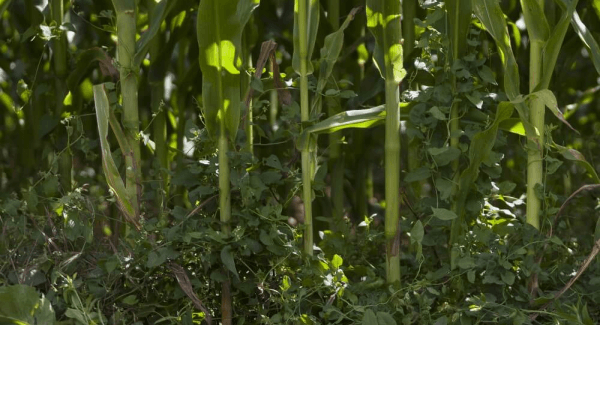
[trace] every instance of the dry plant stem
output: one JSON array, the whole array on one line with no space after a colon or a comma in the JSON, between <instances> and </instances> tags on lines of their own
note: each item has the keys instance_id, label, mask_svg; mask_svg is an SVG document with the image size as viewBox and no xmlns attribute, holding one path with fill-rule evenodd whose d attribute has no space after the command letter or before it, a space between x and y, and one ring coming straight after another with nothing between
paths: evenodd
<instances>
[{"instance_id":1,"label":"dry plant stem","mask_svg":"<svg viewBox=\"0 0 600 400\"><path fill-rule=\"evenodd\" d=\"M209 311L195 293L192 286L191 282L184 269L179 265L172 263L169 267L173 273L176 278L179 285L182 290L191 300L194 306L205 314L205 319L208 325L212 325L212 319L211 315Z\"/></svg>"},{"instance_id":2,"label":"dry plant stem","mask_svg":"<svg viewBox=\"0 0 600 400\"><path fill-rule=\"evenodd\" d=\"M600 251L600 239L595 242L591 252L576 273L567 283L564 287L555 294L553 299L554 301L560 298L565 292L569 290L572 286L587 269ZM540 307L540 311L544 310L550 306L552 302L549 302ZM529 316L532 321L536 319L539 315L539 313L536 313Z\"/></svg>"},{"instance_id":3,"label":"dry plant stem","mask_svg":"<svg viewBox=\"0 0 600 400\"><path fill-rule=\"evenodd\" d=\"M551 227L548 237L552 237L553 233L556 228L560 216L570 201L581 193L585 191L600 189L600 184L594 184L590 185L585 185L581 187L569 196L561 206L555 217L555 221ZM556 294L554 298L556 300L569 289L582 273L588 268L589 264L594 259L598 252L598 248L600 241L597 241L594 245L591 253L576 274L567 284L567 285ZM541 263L544 254L549 244L546 244L537 262ZM532 320L537 318L538 314L533 314L531 317ZM548 307L549 303L547 303L540 309L543 310Z\"/></svg>"}]
</instances>

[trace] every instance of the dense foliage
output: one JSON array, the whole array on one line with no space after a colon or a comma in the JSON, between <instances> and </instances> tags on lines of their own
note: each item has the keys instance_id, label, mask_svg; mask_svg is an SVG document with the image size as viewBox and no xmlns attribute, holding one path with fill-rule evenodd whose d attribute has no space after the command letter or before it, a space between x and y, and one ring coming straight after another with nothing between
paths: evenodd
<instances>
[{"instance_id":1,"label":"dense foliage","mask_svg":"<svg viewBox=\"0 0 600 400\"><path fill-rule=\"evenodd\" d=\"M590 324L600 320L600 218L599 137L600 1L554 0L202 0L196 3L182 0L0 0L0 323L59 324Z\"/></svg>"}]
</instances>

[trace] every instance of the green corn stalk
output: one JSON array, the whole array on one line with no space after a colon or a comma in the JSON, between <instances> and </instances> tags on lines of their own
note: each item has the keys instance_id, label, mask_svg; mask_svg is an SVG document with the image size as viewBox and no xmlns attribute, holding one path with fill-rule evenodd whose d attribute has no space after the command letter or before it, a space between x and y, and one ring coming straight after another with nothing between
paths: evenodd
<instances>
[{"instance_id":1,"label":"green corn stalk","mask_svg":"<svg viewBox=\"0 0 600 400\"><path fill-rule=\"evenodd\" d=\"M343 194L344 172L344 162L341 144L342 136L337 133L333 133L329 138L329 151L331 167L331 191L332 209L333 227L337 231L343 218L344 198ZM332 27L333 31L338 31L339 27L340 11L340 4L339 0L328 0L327 7L327 18Z\"/></svg>"},{"instance_id":2,"label":"green corn stalk","mask_svg":"<svg viewBox=\"0 0 600 400\"><path fill-rule=\"evenodd\" d=\"M385 196L386 204L385 225L386 247L386 277L388 283L400 282L399 215L400 147L400 112L399 85L407 72L403 68L403 51L401 43L400 2L396 0L367 0L367 25L376 39L376 45L374 57L375 62L385 82L386 115L385 152Z\"/></svg>"},{"instance_id":3,"label":"green corn stalk","mask_svg":"<svg viewBox=\"0 0 600 400\"><path fill-rule=\"evenodd\" d=\"M56 105L55 112L56 117L60 118L63 110L63 103L67 90L66 86L67 66L67 37L63 31L54 43L53 54L53 60L55 76ZM72 159L71 150L70 150L68 133L66 129L59 125L58 129L66 136L66 146L63 150L60 156L59 165L61 183L63 190L67 192L71 191ZM64 8L64 0L51 0L51 10L52 18L58 28L63 24Z\"/></svg>"},{"instance_id":4,"label":"green corn stalk","mask_svg":"<svg viewBox=\"0 0 600 400\"><path fill-rule=\"evenodd\" d=\"M329 5L333 11L328 10L328 15L335 30L325 38L324 45L320 52L319 74L317 82L317 94L313 99L311 107L311 119L318 118L322 108L322 99L321 95L326 87L330 77L334 76L333 71L342 49L344 41L344 32L354 18L360 8L354 8L349 14L340 28L339 22L339 2L334 1L330 1ZM341 134L336 132L329 137L330 149L330 160L332 165L331 188L332 192L333 228L336 229L340 228L343 217L344 209L343 194L344 172L344 163L341 144L342 137ZM331 100L328 105L329 114L333 114L339 106Z\"/></svg>"},{"instance_id":5,"label":"green corn stalk","mask_svg":"<svg viewBox=\"0 0 600 400\"><path fill-rule=\"evenodd\" d=\"M504 67L504 84L506 94L515 105L527 134L528 142L527 148L528 154L527 183L527 223L539 229L540 223L541 202L536 193L536 186L543 184L544 113L548 102L543 101L543 96L530 96L529 108L520 100L519 77L516 61L510 43L506 22L497 0L474 0L473 4L475 14L495 41L502 56ZM552 75L567 29L575 11L578 0L574 0L567 5L563 4L563 13L558 23L551 29L543 13L543 0L522 0L521 4L530 39L530 75L529 94L548 89Z\"/></svg>"},{"instance_id":6,"label":"green corn stalk","mask_svg":"<svg viewBox=\"0 0 600 400\"><path fill-rule=\"evenodd\" d=\"M242 32L253 11L259 4L259 0L202 0L199 5L197 23L197 37L199 48L199 62L202 73L202 95L206 128L210 134L217 138L218 143L220 220L222 224L222 231L226 234L230 233L231 206L230 187L230 170L228 153L230 142L234 143L241 117L240 71L242 66ZM222 284L222 324L232 324L232 301L230 291L230 281L228 280ZM221 257L227 270L237 276L237 272L229 254L222 252Z\"/></svg>"},{"instance_id":7,"label":"green corn stalk","mask_svg":"<svg viewBox=\"0 0 600 400\"><path fill-rule=\"evenodd\" d=\"M152 40L159 31L162 22L168 13L176 4L179 0L163 0L155 4L147 31L143 33L138 41L136 41L136 22L137 9L135 0L112 0L116 15L117 41L117 61L119 70L123 112L122 122L128 143L133 152L133 158L126 158L126 188L131 198L141 191L141 158L139 142L138 78L140 66L148 51ZM134 207L139 215L139 200L134 202Z\"/></svg>"},{"instance_id":8,"label":"green corn stalk","mask_svg":"<svg viewBox=\"0 0 600 400\"><path fill-rule=\"evenodd\" d=\"M450 62L453 63L465 55L467 47L467 39L472 13L472 5L471 0L448 0L445 2L447 11L447 23L452 53ZM454 101L451 108L450 120L451 146L457 149L459 142L459 138L456 133L460 130L459 109L459 101ZM451 78L451 84L454 95L456 96L456 76L453 74ZM453 169L456 178L459 166L459 159L453 161Z\"/></svg>"},{"instance_id":9,"label":"green corn stalk","mask_svg":"<svg viewBox=\"0 0 600 400\"><path fill-rule=\"evenodd\" d=\"M410 62L405 59L411 55L415 47L415 39L416 35L414 19L416 18L417 9L418 5L417 0L402 0L402 13L403 50L405 62ZM413 171L421 167L421 162L419 158L419 150L421 146L421 140L417 137L407 138L407 167L408 171ZM416 198L420 197L421 187L421 182L413 182L411 186ZM404 127L414 129L414 125L408 121ZM411 89L417 89L417 83L413 82Z\"/></svg>"},{"instance_id":10,"label":"green corn stalk","mask_svg":"<svg viewBox=\"0 0 600 400\"><path fill-rule=\"evenodd\" d=\"M141 181L141 172L139 168L141 164L140 148L138 140L139 130L138 89L138 69L134 63L136 44L136 7L135 0L113 0L113 5L116 11L117 37L117 58L119 69L123 111L123 116L122 120L128 144L133 150L133 158L126 158L126 188L128 192L128 197L132 199L139 190L137 186ZM133 206L139 215L139 205L135 200Z\"/></svg>"},{"instance_id":11,"label":"green corn stalk","mask_svg":"<svg viewBox=\"0 0 600 400\"><path fill-rule=\"evenodd\" d=\"M301 119L303 125L310 120L308 77L313 73L313 67L311 59L315 44L319 21L319 4L317 0L295 0L294 15L294 27L293 38L294 50L292 64L295 71L300 77ZM316 154L316 139L303 132L300 145L302 164L302 177L304 212L304 250L306 255L313 255L313 246L314 242L313 235L312 198L312 181L314 176L315 164L313 159Z\"/></svg>"},{"instance_id":12,"label":"green corn stalk","mask_svg":"<svg viewBox=\"0 0 600 400\"><path fill-rule=\"evenodd\" d=\"M164 80L165 64L163 60L166 55L161 55L161 51L164 46L164 37L159 33L151 40L149 48L150 60L150 67L149 82L151 86L151 108L153 113L155 113L152 124L153 138L155 145L155 155L161 169L160 173L162 184L160 195L157 197L159 209L162 210L165 205L163 201L169 197L169 157L167 137L166 113L162 110L161 105L164 99ZM154 0L149 0L148 5L150 17L151 19L158 10Z\"/></svg>"}]
</instances>

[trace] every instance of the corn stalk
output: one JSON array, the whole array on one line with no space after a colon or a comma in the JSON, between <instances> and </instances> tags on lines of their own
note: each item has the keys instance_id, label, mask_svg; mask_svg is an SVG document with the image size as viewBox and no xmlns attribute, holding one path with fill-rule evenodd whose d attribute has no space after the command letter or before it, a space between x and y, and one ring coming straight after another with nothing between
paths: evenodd
<instances>
[{"instance_id":1,"label":"corn stalk","mask_svg":"<svg viewBox=\"0 0 600 400\"><path fill-rule=\"evenodd\" d=\"M317 0L295 0L294 15L294 26L293 39L294 49L292 65L296 73L300 76L301 120L303 127L310 119L309 96L308 78L314 71L311 59L315 44L319 21L319 4ZM303 132L300 144L302 167L302 179L304 211L304 248L305 254L312 256L314 243L313 232L312 199L313 199L312 182L314 177L316 149L316 138Z\"/></svg>"},{"instance_id":2,"label":"corn stalk","mask_svg":"<svg viewBox=\"0 0 600 400\"><path fill-rule=\"evenodd\" d=\"M230 234L231 205L230 188L230 170L228 154L230 142L234 144L241 116L240 72L242 65L242 32L253 11L259 4L259 0L202 0L199 5L197 23L197 38L200 50L199 61L203 76L202 81L202 96L206 128L211 135L216 138L218 143L220 220L224 234ZM222 285L222 324L232 324L231 280L227 279ZM222 260L229 277L229 272L237 276L235 266L230 257L221 252Z\"/></svg>"},{"instance_id":3,"label":"corn stalk","mask_svg":"<svg viewBox=\"0 0 600 400\"><path fill-rule=\"evenodd\" d=\"M67 40L65 32L61 31L60 36L54 41L53 56L53 61L55 76L55 92L57 100L55 110L55 114L57 118L61 118L64 99L67 93L66 81L67 73ZM58 128L65 137L66 141L66 146L62 151L60 156L59 165L61 184L63 190L67 192L71 191L72 157L69 142L68 131L59 124ZM63 24L64 8L64 0L52 0L51 4L51 10L52 18L58 28Z\"/></svg>"},{"instance_id":4,"label":"corn stalk","mask_svg":"<svg viewBox=\"0 0 600 400\"><path fill-rule=\"evenodd\" d=\"M150 57L150 66L149 81L151 88L151 108L154 115L152 125L152 135L155 145L155 156L158 162L162 183L157 199L157 203L162 214L162 210L165 205L165 201L169 196L169 156L167 138L167 133L166 116L161 106L164 100L164 79L166 71L165 55L160 53L164 46L164 37L158 32L154 38L150 41L149 51ZM154 0L149 0L148 4L150 18L154 17L159 10Z\"/></svg>"},{"instance_id":5,"label":"corn stalk","mask_svg":"<svg viewBox=\"0 0 600 400\"><path fill-rule=\"evenodd\" d=\"M141 192L141 157L139 141L138 79L139 71L142 62L148 52L151 42L160 29L160 25L168 13L176 4L179 0L162 0L154 5L148 28L136 42L137 16L136 0L112 0L116 13L117 43L117 61L119 69L123 113L122 122L126 138L133 153L133 158L126 158L126 188L131 199ZM139 198L133 205L139 216Z\"/></svg>"},{"instance_id":6,"label":"corn stalk","mask_svg":"<svg viewBox=\"0 0 600 400\"><path fill-rule=\"evenodd\" d=\"M454 63L465 55L467 47L467 37L469 30L472 12L472 5L471 0L448 0L445 2L447 11L447 24L452 54L451 55L450 63ZM460 130L459 107L460 103L456 100L452 102L450 118L451 147L457 148L459 143L459 138L458 133ZM451 75L451 84L454 95L457 96L457 90L456 85L457 81L455 73ZM457 176L459 165L458 157L452 164L455 177Z\"/></svg>"},{"instance_id":7,"label":"corn stalk","mask_svg":"<svg viewBox=\"0 0 600 400\"><path fill-rule=\"evenodd\" d=\"M339 229L344 213L344 198L343 194L344 172L344 162L341 144L342 136L338 133L334 133L329 138L329 152L331 168L331 190L333 229ZM340 25L339 21L340 17L340 0L328 0L327 7L327 18L333 30L338 31ZM330 116L332 113L332 108L330 105Z\"/></svg>"},{"instance_id":8,"label":"corn stalk","mask_svg":"<svg viewBox=\"0 0 600 400\"><path fill-rule=\"evenodd\" d=\"M376 39L376 44L374 60L385 82L386 115L385 150L385 197L386 203L385 226L386 248L386 277L388 283L400 282L400 256L399 203L400 161L400 110L399 85L407 72L403 68L403 52L401 41L400 2L396 0L367 0L367 25Z\"/></svg>"}]
</instances>

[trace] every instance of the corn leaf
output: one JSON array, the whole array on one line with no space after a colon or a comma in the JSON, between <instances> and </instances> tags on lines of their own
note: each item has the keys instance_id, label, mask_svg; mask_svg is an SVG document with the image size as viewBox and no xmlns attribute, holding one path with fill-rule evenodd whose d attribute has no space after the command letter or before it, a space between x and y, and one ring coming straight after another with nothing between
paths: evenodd
<instances>
[{"instance_id":1,"label":"corn leaf","mask_svg":"<svg viewBox=\"0 0 600 400\"><path fill-rule=\"evenodd\" d=\"M400 2L381 0L367 0L367 26L375 38L376 44L374 54L374 62L382 77L387 80L392 80L399 84L403 79L406 73L403 67L403 49L400 41L394 41L395 36L401 37L401 32L395 32L401 29L399 21L400 17ZM386 65L391 65L390 71L386 71ZM384 16L393 16L393 18L384 18Z\"/></svg>"},{"instance_id":2,"label":"corn leaf","mask_svg":"<svg viewBox=\"0 0 600 400\"><path fill-rule=\"evenodd\" d=\"M574 0L569 3L568 7L563 0L558 0L559 4L563 7L563 13L560 20L556 26L554 27L551 35L544 46L543 54L543 67L542 80L536 89L536 90L548 88L564 39L577 4L579 0Z\"/></svg>"},{"instance_id":3,"label":"corn leaf","mask_svg":"<svg viewBox=\"0 0 600 400\"><path fill-rule=\"evenodd\" d=\"M307 60L307 74L309 75L314 72L314 67L311 60L315 45L318 29L320 17L319 6L318 0L296 0L295 3L293 41L293 45L294 51L292 61L292 67L297 74L301 75L301 59L306 58ZM307 23L306 31L301 34L299 27L300 25L298 20L299 18L298 7L300 1L305 2L307 5L306 9L308 14L306 19ZM307 54L305 55L299 53L300 45L300 35L302 34L306 35L307 50Z\"/></svg>"},{"instance_id":4,"label":"corn leaf","mask_svg":"<svg viewBox=\"0 0 600 400\"><path fill-rule=\"evenodd\" d=\"M133 63L136 68L140 67L143 60L148 52L149 47L152 40L158 32L162 23L171 10L175 7L179 0L163 0L155 5L149 25L148 29L144 32L136 44L136 50Z\"/></svg>"},{"instance_id":5,"label":"corn leaf","mask_svg":"<svg viewBox=\"0 0 600 400\"><path fill-rule=\"evenodd\" d=\"M117 203L126 218L137 227L139 227L138 219L138 215L132 199L131 198L119 173L113 158L108 140L109 123L111 111L104 85L100 84L93 87L97 123L100 139L102 158L102 166L108 184L117 199ZM120 145L122 140L119 140Z\"/></svg>"},{"instance_id":6,"label":"corn leaf","mask_svg":"<svg viewBox=\"0 0 600 400\"><path fill-rule=\"evenodd\" d=\"M514 54L511 47L508 31L504 15L500 7L498 0L474 0L473 7L474 12L485 28L495 41L499 49L504 66L504 81L505 91L510 100L515 99L520 93L518 68Z\"/></svg>"},{"instance_id":7,"label":"corn leaf","mask_svg":"<svg viewBox=\"0 0 600 400\"><path fill-rule=\"evenodd\" d=\"M337 31L329 35L325 38L324 45L320 52L321 56L319 64L319 75L317 83L317 94L314 98L311 108L311 113L313 117L318 116L321 111L322 99L321 95L333 71L334 66L338 59L342 49L344 41L344 31L353 19L360 8L353 8L342 25Z\"/></svg>"},{"instance_id":8,"label":"corn leaf","mask_svg":"<svg viewBox=\"0 0 600 400\"><path fill-rule=\"evenodd\" d=\"M94 47L86 50L81 53L78 58L74 70L69 75L67 79L67 87L72 93L76 92L77 88L87 73L90 68L94 66L97 61L104 76L109 75L115 80L117 80L119 76L118 72L112 64L112 59L104 50L98 47Z\"/></svg>"},{"instance_id":9,"label":"corn leaf","mask_svg":"<svg viewBox=\"0 0 600 400\"><path fill-rule=\"evenodd\" d=\"M598 73L600 74L600 47L597 42L594 38L591 32L585 25L575 10L571 19L571 24L583 43L589 51L591 59Z\"/></svg>"},{"instance_id":10,"label":"corn leaf","mask_svg":"<svg viewBox=\"0 0 600 400\"><path fill-rule=\"evenodd\" d=\"M197 24L197 37L200 50L199 61L203 76L202 81L203 88L202 95L206 127L210 134L218 136L220 131L224 130L232 142L238 130L240 118L240 70L242 63L241 54L241 43L243 28L248 21L252 12L259 4L259 0L202 0L199 6Z\"/></svg>"},{"instance_id":11,"label":"corn leaf","mask_svg":"<svg viewBox=\"0 0 600 400\"><path fill-rule=\"evenodd\" d=\"M543 9L538 1L539 0L521 0L521 4L524 18L531 41L546 42L550 35L550 28L546 19Z\"/></svg>"},{"instance_id":12,"label":"corn leaf","mask_svg":"<svg viewBox=\"0 0 600 400\"><path fill-rule=\"evenodd\" d=\"M355 128L364 129L384 125L387 113L384 105L362 110L353 110L342 112L313 125L305 129L305 132L312 134L330 134L341 130ZM400 103L401 114L404 119L408 118L408 113L414 104L411 103Z\"/></svg>"},{"instance_id":13,"label":"corn leaf","mask_svg":"<svg viewBox=\"0 0 600 400\"><path fill-rule=\"evenodd\" d=\"M463 225L465 213L465 206L467 197L471 187L478 177L480 165L488 156L496 140L497 132L501 122L510 118L514 110L514 105L509 102L501 102L498 106L494 122L485 130L474 135L469 148L469 165L461 174L459 182L459 188L454 206L454 211L458 218L454 219L451 228L451 243L457 243L463 229Z\"/></svg>"}]
</instances>

